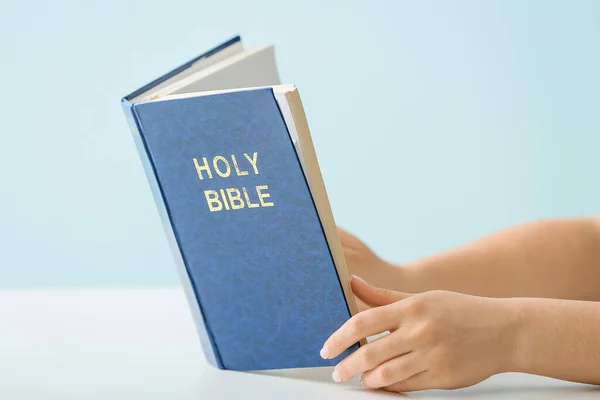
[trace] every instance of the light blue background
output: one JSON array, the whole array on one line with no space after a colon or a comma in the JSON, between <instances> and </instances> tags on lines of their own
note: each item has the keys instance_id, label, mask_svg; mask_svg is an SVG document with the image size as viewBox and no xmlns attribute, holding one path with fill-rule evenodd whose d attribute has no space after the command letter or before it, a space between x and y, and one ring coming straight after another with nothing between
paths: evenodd
<instances>
[{"instance_id":1,"label":"light blue background","mask_svg":"<svg viewBox=\"0 0 600 400\"><path fill-rule=\"evenodd\" d=\"M592 1L387 1L270 1L202 2L106 1L39 2L4 0L0 5L0 67L3 93L0 97L0 286L9 287L178 283L177 277L149 189L118 101L122 96L207 49L239 33L247 46L275 43L281 79L300 88L336 221L365 239L379 254L400 262L445 249L513 224L543 217L600 214L600 2Z\"/></svg>"}]
</instances>

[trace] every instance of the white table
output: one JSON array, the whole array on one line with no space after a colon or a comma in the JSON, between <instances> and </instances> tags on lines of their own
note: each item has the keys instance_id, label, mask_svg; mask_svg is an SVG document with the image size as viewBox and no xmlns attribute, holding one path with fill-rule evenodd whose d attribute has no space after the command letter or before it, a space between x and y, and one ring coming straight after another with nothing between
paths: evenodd
<instances>
[{"instance_id":1,"label":"white table","mask_svg":"<svg viewBox=\"0 0 600 400\"><path fill-rule=\"evenodd\" d=\"M9 291L0 292L0 399L195 399L268 399L272 398L301 399L382 399L405 396L364 389L356 379L346 384L335 384L330 380L331 368L277 371L266 373L244 373L218 370L206 365L183 293L177 286L164 288ZM474 387L456 391L432 391L409 393L408 398L546 399L563 398L600 398L600 388L520 374L506 374L494 377Z\"/></svg>"}]
</instances>

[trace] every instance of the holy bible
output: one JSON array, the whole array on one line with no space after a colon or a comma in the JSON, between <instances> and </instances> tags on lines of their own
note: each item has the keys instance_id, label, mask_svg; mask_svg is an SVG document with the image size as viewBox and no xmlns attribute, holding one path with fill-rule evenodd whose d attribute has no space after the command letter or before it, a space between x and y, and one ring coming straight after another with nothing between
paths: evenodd
<instances>
[{"instance_id":1,"label":"holy bible","mask_svg":"<svg viewBox=\"0 0 600 400\"><path fill-rule=\"evenodd\" d=\"M238 36L170 72L122 99L122 104L172 250L207 359L218 368L242 371L327 366L334 365L361 345L356 344L337 359L322 360L318 351L329 335L356 313L356 305L350 290L346 265L298 90L294 85L280 85L273 46L245 49Z\"/></svg>"}]
</instances>

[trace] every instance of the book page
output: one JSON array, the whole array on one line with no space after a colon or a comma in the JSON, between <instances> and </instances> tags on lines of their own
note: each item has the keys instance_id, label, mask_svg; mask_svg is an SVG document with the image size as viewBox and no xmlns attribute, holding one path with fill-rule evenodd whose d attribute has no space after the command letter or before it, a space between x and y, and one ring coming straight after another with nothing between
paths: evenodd
<instances>
[{"instance_id":1,"label":"book page","mask_svg":"<svg viewBox=\"0 0 600 400\"><path fill-rule=\"evenodd\" d=\"M249 49L241 52L180 79L176 77L171 85L163 88L150 97L154 99L168 95L172 95L234 89L279 85L280 81L277 70L273 46L254 49Z\"/></svg>"},{"instance_id":2,"label":"book page","mask_svg":"<svg viewBox=\"0 0 600 400\"><path fill-rule=\"evenodd\" d=\"M289 134L301 164L302 169L305 170L304 158L302 154L302 148L295 125L291 110L286 95L290 90L296 90L295 87L293 89L287 87L288 85L285 87L277 87L273 88L276 99L281 112L288 129Z\"/></svg>"},{"instance_id":3,"label":"book page","mask_svg":"<svg viewBox=\"0 0 600 400\"><path fill-rule=\"evenodd\" d=\"M132 103L137 103L146 101L162 93L168 92L170 88L177 83L188 77L206 69L225 60L230 59L232 56L245 52L240 41L224 48L216 53L208 57L199 59L191 66L181 71L175 75L153 87L147 91L140 94L131 100Z\"/></svg>"}]
</instances>

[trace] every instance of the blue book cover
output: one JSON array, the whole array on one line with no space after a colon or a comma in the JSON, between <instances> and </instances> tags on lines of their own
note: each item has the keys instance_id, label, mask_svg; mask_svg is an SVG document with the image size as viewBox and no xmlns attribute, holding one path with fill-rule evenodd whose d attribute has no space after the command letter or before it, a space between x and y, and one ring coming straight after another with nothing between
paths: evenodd
<instances>
[{"instance_id":1,"label":"blue book cover","mask_svg":"<svg viewBox=\"0 0 600 400\"><path fill-rule=\"evenodd\" d=\"M322 360L318 353L325 340L351 316L352 310L333 256L311 189L284 113L271 86L194 95L168 96L151 101L131 102L131 96L123 100L124 108L178 264L208 361L219 368L235 370L257 370L328 366L334 365L357 348L358 344L336 359Z\"/></svg>"}]
</instances>

